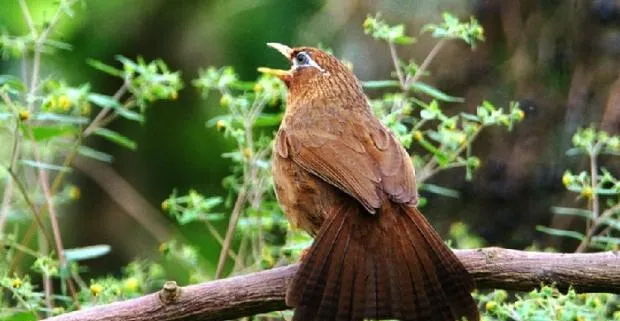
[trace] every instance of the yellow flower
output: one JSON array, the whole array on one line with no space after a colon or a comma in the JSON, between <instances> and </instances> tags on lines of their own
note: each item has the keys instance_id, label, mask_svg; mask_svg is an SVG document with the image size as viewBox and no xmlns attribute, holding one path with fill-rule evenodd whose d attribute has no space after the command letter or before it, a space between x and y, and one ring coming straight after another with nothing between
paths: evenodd
<instances>
[{"instance_id":1,"label":"yellow flower","mask_svg":"<svg viewBox=\"0 0 620 321\"><path fill-rule=\"evenodd\" d=\"M416 130L413 135L413 137L417 140L422 140L423 138L423 133L421 131L417 130Z\"/></svg>"},{"instance_id":2,"label":"yellow flower","mask_svg":"<svg viewBox=\"0 0 620 321\"><path fill-rule=\"evenodd\" d=\"M592 199L593 195L593 191L591 187L590 186L586 186L582 188L581 194L582 196L587 199Z\"/></svg>"},{"instance_id":3,"label":"yellow flower","mask_svg":"<svg viewBox=\"0 0 620 321\"><path fill-rule=\"evenodd\" d=\"M216 124L216 129L218 130L222 130L224 127L225 129L226 123L222 120L218 120Z\"/></svg>"},{"instance_id":4,"label":"yellow flower","mask_svg":"<svg viewBox=\"0 0 620 321\"><path fill-rule=\"evenodd\" d=\"M258 93L258 92L262 92L264 88L263 88L262 84L258 83L256 83L253 88L254 91Z\"/></svg>"},{"instance_id":5,"label":"yellow flower","mask_svg":"<svg viewBox=\"0 0 620 321\"><path fill-rule=\"evenodd\" d=\"M89 289L92 296L99 296L103 290L103 286L97 283L95 283L91 285Z\"/></svg>"},{"instance_id":6,"label":"yellow flower","mask_svg":"<svg viewBox=\"0 0 620 321\"><path fill-rule=\"evenodd\" d=\"M492 312L496 310L498 306L497 302L493 301L488 301L485 305L486 310L490 312Z\"/></svg>"},{"instance_id":7,"label":"yellow flower","mask_svg":"<svg viewBox=\"0 0 620 321\"><path fill-rule=\"evenodd\" d=\"M518 110L516 113L518 121L519 120L520 121L524 119L525 115L523 111L522 110Z\"/></svg>"},{"instance_id":8,"label":"yellow flower","mask_svg":"<svg viewBox=\"0 0 620 321\"><path fill-rule=\"evenodd\" d=\"M243 154L245 158L250 158L252 155L252 150L248 148L244 148L243 150Z\"/></svg>"},{"instance_id":9,"label":"yellow flower","mask_svg":"<svg viewBox=\"0 0 620 321\"><path fill-rule=\"evenodd\" d=\"M81 191L80 190L77 186L73 185L69 187L69 189L68 194L70 199L75 200L79 199L81 195Z\"/></svg>"},{"instance_id":10,"label":"yellow flower","mask_svg":"<svg viewBox=\"0 0 620 321\"><path fill-rule=\"evenodd\" d=\"M67 111L71 108L72 104L72 103L68 96L64 95L61 95L58 99L58 105L63 111Z\"/></svg>"},{"instance_id":11,"label":"yellow flower","mask_svg":"<svg viewBox=\"0 0 620 321\"><path fill-rule=\"evenodd\" d=\"M21 287L23 283L23 281L19 278L13 278L11 282L11 286L15 289L17 289Z\"/></svg>"},{"instance_id":12,"label":"yellow flower","mask_svg":"<svg viewBox=\"0 0 620 321\"><path fill-rule=\"evenodd\" d=\"M220 100L220 105L223 107L227 107L232 101L232 97L230 95L226 94L223 94Z\"/></svg>"},{"instance_id":13,"label":"yellow flower","mask_svg":"<svg viewBox=\"0 0 620 321\"><path fill-rule=\"evenodd\" d=\"M137 291L139 287L139 283L137 279L135 277L131 277L127 279L126 279L124 283L124 286L127 291L131 292L135 292Z\"/></svg>"},{"instance_id":14,"label":"yellow flower","mask_svg":"<svg viewBox=\"0 0 620 321\"><path fill-rule=\"evenodd\" d=\"M570 185L573 181L573 179L572 175L568 172L566 172L562 177L562 182L566 187Z\"/></svg>"},{"instance_id":15,"label":"yellow flower","mask_svg":"<svg viewBox=\"0 0 620 321\"><path fill-rule=\"evenodd\" d=\"M27 121L31 116L30 112L27 110L21 110L18 115L20 120L23 121Z\"/></svg>"},{"instance_id":16,"label":"yellow flower","mask_svg":"<svg viewBox=\"0 0 620 321\"><path fill-rule=\"evenodd\" d=\"M80 107L80 114L83 115L90 115L92 108L90 103L86 102L87 103L83 103Z\"/></svg>"},{"instance_id":17,"label":"yellow flower","mask_svg":"<svg viewBox=\"0 0 620 321\"><path fill-rule=\"evenodd\" d=\"M164 200L161 204L161 206L162 210L167 211L169 207L169 203L168 200Z\"/></svg>"}]
</instances>

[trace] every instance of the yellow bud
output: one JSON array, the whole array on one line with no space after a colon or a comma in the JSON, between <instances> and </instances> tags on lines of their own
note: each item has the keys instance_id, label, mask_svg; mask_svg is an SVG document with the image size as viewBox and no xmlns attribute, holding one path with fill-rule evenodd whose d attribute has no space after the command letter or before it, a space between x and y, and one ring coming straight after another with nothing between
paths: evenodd
<instances>
[{"instance_id":1,"label":"yellow bud","mask_svg":"<svg viewBox=\"0 0 620 321\"><path fill-rule=\"evenodd\" d=\"M15 289L17 289L21 287L23 283L23 281L19 278L13 278L11 282L11 286Z\"/></svg>"},{"instance_id":2,"label":"yellow bud","mask_svg":"<svg viewBox=\"0 0 620 321\"><path fill-rule=\"evenodd\" d=\"M232 101L232 97L230 95L226 94L225 94L221 96L220 101L220 105L224 107L230 106L229 105Z\"/></svg>"},{"instance_id":3,"label":"yellow bud","mask_svg":"<svg viewBox=\"0 0 620 321\"><path fill-rule=\"evenodd\" d=\"M581 194L582 196L587 199L592 199L593 195L593 191L591 187L590 186L586 186L582 188Z\"/></svg>"},{"instance_id":4,"label":"yellow bud","mask_svg":"<svg viewBox=\"0 0 620 321\"><path fill-rule=\"evenodd\" d=\"M485 309L490 312L492 312L496 310L498 305L497 302L493 301L488 301L485 305Z\"/></svg>"},{"instance_id":5,"label":"yellow bud","mask_svg":"<svg viewBox=\"0 0 620 321\"><path fill-rule=\"evenodd\" d=\"M161 206L162 210L167 211L169 207L169 203L168 200L164 200L161 204Z\"/></svg>"},{"instance_id":6,"label":"yellow bud","mask_svg":"<svg viewBox=\"0 0 620 321\"><path fill-rule=\"evenodd\" d=\"M177 91L173 91L170 95L170 99L173 100L177 100L178 98L178 93Z\"/></svg>"},{"instance_id":7,"label":"yellow bud","mask_svg":"<svg viewBox=\"0 0 620 321\"><path fill-rule=\"evenodd\" d=\"M91 285L89 289L92 296L99 296L103 290L103 286L97 283L95 283Z\"/></svg>"},{"instance_id":8,"label":"yellow bud","mask_svg":"<svg viewBox=\"0 0 620 321\"><path fill-rule=\"evenodd\" d=\"M413 137L417 140L422 140L423 138L423 133L421 131L417 130L416 130L413 135Z\"/></svg>"},{"instance_id":9,"label":"yellow bud","mask_svg":"<svg viewBox=\"0 0 620 321\"><path fill-rule=\"evenodd\" d=\"M20 120L22 121L26 121L30 119L31 115L29 111L27 110L21 110L18 115Z\"/></svg>"},{"instance_id":10,"label":"yellow bud","mask_svg":"<svg viewBox=\"0 0 620 321\"><path fill-rule=\"evenodd\" d=\"M92 111L92 107L90 103L86 102L87 103L83 103L80 107L80 114L86 116L86 115L90 115L91 111Z\"/></svg>"},{"instance_id":11,"label":"yellow bud","mask_svg":"<svg viewBox=\"0 0 620 321\"><path fill-rule=\"evenodd\" d=\"M518 121L519 120L520 121L524 119L525 115L523 111L522 110L518 110L516 113Z\"/></svg>"},{"instance_id":12,"label":"yellow bud","mask_svg":"<svg viewBox=\"0 0 620 321\"><path fill-rule=\"evenodd\" d=\"M135 277L131 277L127 279L126 279L124 283L124 286L127 291L131 292L135 292L137 291L139 287L139 283L137 279Z\"/></svg>"},{"instance_id":13,"label":"yellow bud","mask_svg":"<svg viewBox=\"0 0 620 321\"><path fill-rule=\"evenodd\" d=\"M252 155L252 150L248 148L244 148L243 150L243 154L245 158L250 158Z\"/></svg>"},{"instance_id":14,"label":"yellow bud","mask_svg":"<svg viewBox=\"0 0 620 321\"><path fill-rule=\"evenodd\" d=\"M256 83L253 88L254 91L258 93L258 92L262 92L264 88L263 87L260 83Z\"/></svg>"},{"instance_id":15,"label":"yellow bud","mask_svg":"<svg viewBox=\"0 0 620 321\"><path fill-rule=\"evenodd\" d=\"M69 188L69 193L68 191L69 197L70 199L75 200L79 199L81 195L81 191L80 190L77 186L73 185L70 187Z\"/></svg>"},{"instance_id":16,"label":"yellow bud","mask_svg":"<svg viewBox=\"0 0 620 321\"><path fill-rule=\"evenodd\" d=\"M72 103L68 96L64 95L61 95L58 99L58 105L63 111L67 111L71 108L72 104Z\"/></svg>"},{"instance_id":17,"label":"yellow bud","mask_svg":"<svg viewBox=\"0 0 620 321\"><path fill-rule=\"evenodd\" d=\"M52 310L52 314L55 315L59 315L65 313L65 309L62 307L54 307Z\"/></svg>"},{"instance_id":18,"label":"yellow bud","mask_svg":"<svg viewBox=\"0 0 620 321\"><path fill-rule=\"evenodd\" d=\"M573 181L573 179L572 175L567 172L562 177L562 182L566 187L570 185Z\"/></svg>"},{"instance_id":19,"label":"yellow bud","mask_svg":"<svg viewBox=\"0 0 620 321\"><path fill-rule=\"evenodd\" d=\"M218 130L222 130L226 125L224 121L222 120L218 120L216 124L216 129Z\"/></svg>"}]
</instances>

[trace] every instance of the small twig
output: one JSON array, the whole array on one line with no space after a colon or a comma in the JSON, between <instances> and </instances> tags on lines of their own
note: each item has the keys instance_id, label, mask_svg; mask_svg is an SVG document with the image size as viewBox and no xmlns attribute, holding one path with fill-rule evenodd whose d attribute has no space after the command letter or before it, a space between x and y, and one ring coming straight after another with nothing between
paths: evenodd
<instances>
[{"instance_id":1,"label":"small twig","mask_svg":"<svg viewBox=\"0 0 620 321\"><path fill-rule=\"evenodd\" d=\"M37 89L40 76L40 71L42 48L50 33L59 21L61 15L63 11L62 1L61 4L45 28L40 35L37 35L33 23L31 28L32 35L35 40L34 56L33 58L32 73L30 87L27 98L28 106L28 111L32 112L35 100L35 94ZM22 8L29 17L30 15L28 9L24 1ZM70 6L78 0L68 0L65 6ZM26 16L26 20L31 19ZM28 22L30 27L31 22Z\"/></svg>"},{"instance_id":2,"label":"small twig","mask_svg":"<svg viewBox=\"0 0 620 321\"><path fill-rule=\"evenodd\" d=\"M86 127L83 132L83 136L86 137L90 135L93 131L100 127L105 126L103 120L108 114L112 109L109 107L104 107L95 117L91 123ZM128 83L124 82L123 84L116 92L112 97L113 100L118 100L127 92L128 88Z\"/></svg>"},{"instance_id":3,"label":"small twig","mask_svg":"<svg viewBox=\"0 0 620 321\"><path fill-rule=\"evenodd\" d=\"M53 288L50 276L46 273L43 273L43 283L45 299L45 304L47 309L46 312L46 317L51 317L51 313L53 308L53 297L52 299L53 292ZM43 239L39 237L39 251L41 256L45 256L49 254L49 245Z\"/></svg>"},{"instance_id":4,"label":"small twig","mask_svg":"<svg viewBox=\"0 0 620 321\"><path fill-rule=\"evenodd\" d=\"M28 7L25 1L26 0L19 0L20 8L21 6L22 13L26 21L33 38L33 39L37 39L37 32L31 15Z\"/></svg>"},{"instance_id":5,"label":"small twig","mask_svg":"<svg viewBox=\"0 0 620 321\"><path fill-rule=\"evenodd\" d=\"M46 203L51 227L57 254L61 267L68 268L66 257L65 257L60 228L58 221L58 217L53 199L53 195L51 191L47 171L39 167L38 172L39 181ZM28 127L28 133L33 143L33 153L36 161L40 163L43 161L31 127ZM79 302L77 296L77 294L70 276L66 281L76 306L79 306Z\"/></svg>"},{"instance_id":6,"label":"small twig","mask_svg":"<svg viewBox=\"0 0 620 321\"><path fill-rule=\"evenodd\" d=\"M405 79L402 73L401 68L400 66L395 44L391 42L388 43L389 47L391 56L397 76L403 91L407 91L408 90L406 86Z\"/></svg>"},{"instance_id":7,"label":"small twig","mask_svg":"<svg viewBox=\"0 0 620 321\"><path fill-rule=\"evenodd\" d=\"M44 225L39 213L31 199L28 194L26 189L13 170L7 169L8 172L12 178L21 194L34 217L35 221L39 226L43 232L48 243L51 244L53 243L51 238L45 231Z\"/></svg>"},{"instance_id":8,"label":"small twig","mask_svg":"<svg viewBox=\"0 0 620 321\"><path fill-rule=\"evenodd\" d=\"M436 43L427 56L423 62L417 70L413 77L409 78L408 75L403 84L404 90L408 90L409 87L416 82L417 82L426 70L432 61L436 56L445 44L447 39L442 39Z\"/></svg>"},{"instance_id":9,"label":"small twig","mask_svg":"<svg viewBox=\"0 0 620 321\"><path fill-rule=\"evenodd\" d=\"M592 236L599 225L597 224L600 214L600 209L599 196L597 191L598 187L598 170L597 157L602 144L599 142L593 146L589 153L590 163L590 179L591 177L590 187L592 191L591 207L593 220L588 220L586 223L586 231L584 239L580 243L576 251L578 253L584 252L590 244Z\"/></svg>"},{"instance_id":10,"label":"small twig","mask_svg":"<svg viewBox=\"0 0 620 321\"><path fill-rule=\"evenodd\" d=\"M223 271L224 266L226 259L227 252L231 245L239 218L240 218L243 206L246 200L246 185L244 184L241 188L237 197L231 216L225 237L223 246L221 250L215 275L215 279L219 279Z\"/></svg>"}]
</instances>

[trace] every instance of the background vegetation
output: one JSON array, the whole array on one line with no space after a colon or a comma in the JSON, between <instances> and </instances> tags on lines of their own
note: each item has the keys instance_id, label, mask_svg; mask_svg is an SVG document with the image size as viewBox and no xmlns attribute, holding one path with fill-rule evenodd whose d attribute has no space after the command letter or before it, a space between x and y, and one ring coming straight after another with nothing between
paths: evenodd
<instances>
[{"instance_id":1,"label":"background vegetation","mask_svg":"<svg viewBox=\"0 0 620 321\"><path fill-rule=\"evenodd\" d=\"M0 288L0 318L27 321L81 307L137 296L158 289L166 278L186 284L290 263L312 241L301 231L290 232L271 190L270 165L271 139L283 112L285 91L279 80L257 75L257 66L286 66L286 62L264 44L269 41L322 46L351 64L372 99L372 108L412 153L424 199L423 210L455 248L494 246L571 251L617 249L620 243L618 162L620 117L617 51L620 34L615 24L620 12L613 1L539 3L535 1L390 1L380 2L182 1L43 1L9 0L0 10L0 172L2 199L0 206ZM548 285L532 293L517 295L500 291L476 294L488 320L595 320L620 319L618 296L563 294ZM288 312L279 312L261 318L286 319Z\"/></svg>"}]
</instances>

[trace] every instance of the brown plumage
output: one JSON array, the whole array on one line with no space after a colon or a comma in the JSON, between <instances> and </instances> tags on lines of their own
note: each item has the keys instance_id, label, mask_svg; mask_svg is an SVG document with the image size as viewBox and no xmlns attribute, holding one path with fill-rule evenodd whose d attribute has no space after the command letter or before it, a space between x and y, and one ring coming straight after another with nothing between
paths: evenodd
<instances>
[{"instance_id":1,"label":"brown plumage","mask_svg":"<svg viewBox=\"0 0 620 321\"><path fill-rule=\"evenodd\" d=\"M415 206L418 202L414 170L408 155L393 135L373 114L357 79L338 59L318 49L306 47L292 49L280 44L269 44L285 55L294 64L289 71L261 69L278 76L285 82L289 90L286 113L277 135L274 149L273 168L275 188L278 199L292 225L304 229L316 238L304 258L287 292L286 303L295 308L294 321L360 321L364 319L381 319L453 321L464 317L471 321L480 320L477 308L470 294L474 287L472 279L463 266Z\"/></svg>"}]
</instances>

